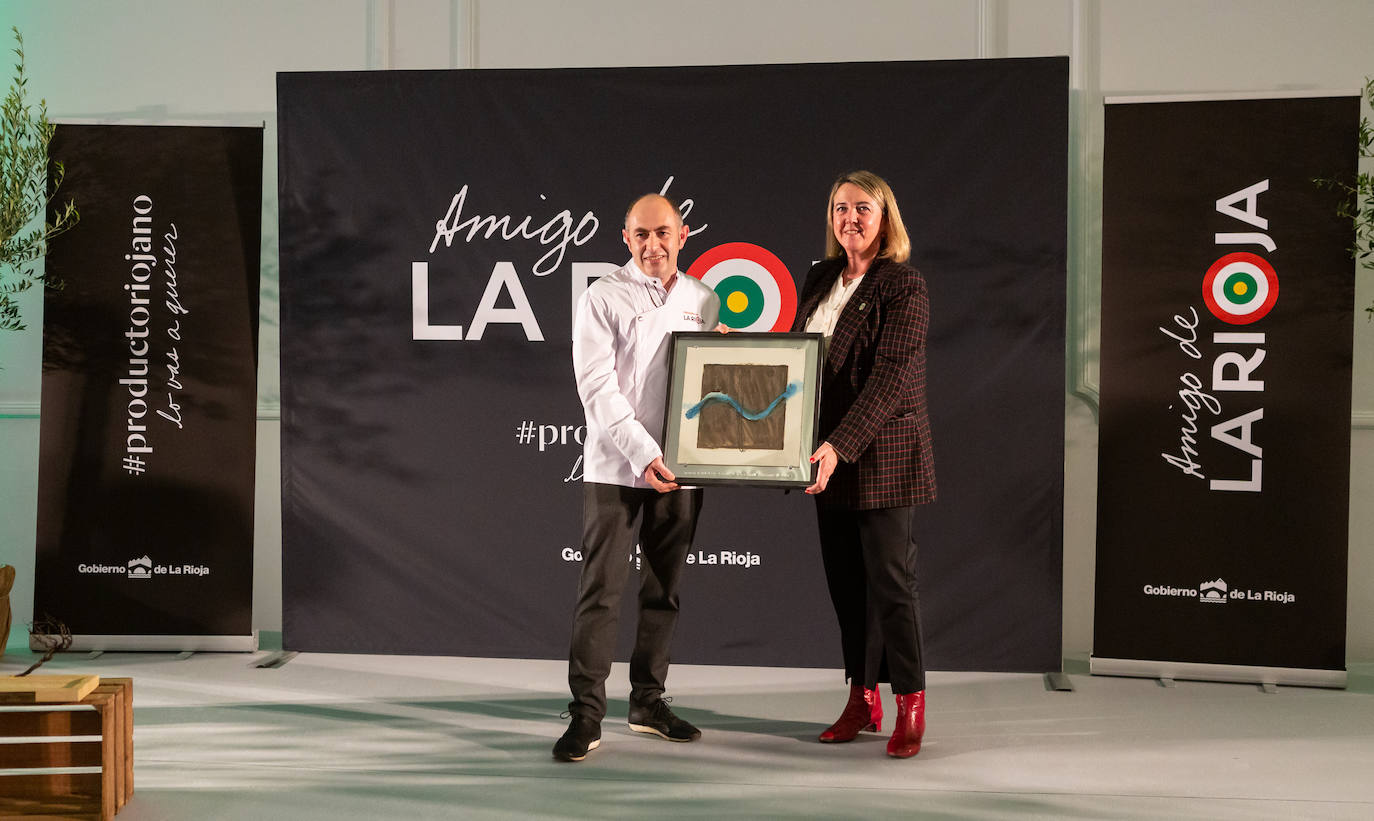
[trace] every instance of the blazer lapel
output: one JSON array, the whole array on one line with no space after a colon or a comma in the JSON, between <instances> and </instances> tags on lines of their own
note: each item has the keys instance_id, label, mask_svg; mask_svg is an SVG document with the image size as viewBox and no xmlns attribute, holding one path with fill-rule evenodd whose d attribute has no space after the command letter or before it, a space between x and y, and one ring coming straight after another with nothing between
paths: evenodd
<instances>
[{"instance_id":1,"label":"blazer lapel","mask_svg":"<svg viewBox=\"0 0 1374 821\"><path fill-rule=\"evenodd\" d=\"M797 310L795 324L798 331L804 331L806 322L819 304L829 292L835 280L842 270L842 265L837 266L833 265L818 272L814 281L804 283L802 299Z\"/></svg>"},{"instance_id":2,"label":"blazer lapel","mask_svg":"<svg viewBox=\"0 0 1374 821\"><path fill-rule=\"evenodd\" d=\"M882 260L876 260L861 280L857 289L848 301L842 311L830 341L827 357L827 364L832 371L838 371L847 357L849 353L859 329L863 327L865 318L871 309L878 279L882 274Z\"/></svg>"}]
</instances>

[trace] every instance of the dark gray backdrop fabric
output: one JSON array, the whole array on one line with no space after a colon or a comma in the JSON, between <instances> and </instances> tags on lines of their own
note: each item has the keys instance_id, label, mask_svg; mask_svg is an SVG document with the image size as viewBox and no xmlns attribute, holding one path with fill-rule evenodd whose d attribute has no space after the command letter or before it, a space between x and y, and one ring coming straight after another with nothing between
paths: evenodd
<instances>
[{"instance_id":1,"label":"dark gray backdrop fabric","mask_svg":"<svg viewBox=\"0 0 1374 821\"><path fill-rule=\"evenodd\" d=\"M1313 184L1313 178L1355 179L1359 99L1343 97L1143 102L1108 105L1105 120L1102 358L1094 657L1325 670L1344 670L1347 566L1354 282L1349 251L1353 238L1349 221L1335 216L1341 195ZM1209 270L1238 252L1272 269L1277 299L1233 324L1207 305L1204 280ZM1239 390L1225 382L1242 377L1241 359L1252 385ZM1255 484L1244 491L1213 483ZM1244 429L1234 421L1259 413Z\"/></svg>"},{"instance_id":2,"label":"dark gray backdrop fabric","mask_svg":"<svg viewBox=\"0 0 1374 821\"><path fill-rule=\"evenodd\" d=\"M578 572L581 500L578 428L584 422L571 371L571 305L591 263L608 269L629 259L619 233L627 203L639 193L662 190L683 201L692 230L679 266L726 242L748 242L779 256L797 286L823 252L828 185L842 171L866 167L892 182L930 290L929 383L940 499L916 512L927 658L932 669L1045 670L1060 668L1067 114L1067 59L1039 59L677 68L279 74L283 436L283 609L285 646L294 650L556 658L565 656ZM718 664L839 666L838 635L821 571L812 499L778 490L710 488L684 588L674 660ZM416 339L417 314L456 339ZM633 629L622 620L622 652Z\"/></svg>"}]
</instances>

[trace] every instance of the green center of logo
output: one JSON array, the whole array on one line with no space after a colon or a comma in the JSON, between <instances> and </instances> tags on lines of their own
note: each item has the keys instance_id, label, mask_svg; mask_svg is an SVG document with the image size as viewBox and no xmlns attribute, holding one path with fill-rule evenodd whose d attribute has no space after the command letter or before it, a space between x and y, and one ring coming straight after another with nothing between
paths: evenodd
<instances>
[{"instance_id":1,"label":"green center of logo","mask_svg":"<svg viewBox=\"0 0 1374 821\"><path fill-rule=\"evenodd\" d=\"M1243 305L1252 301L1256 296L1257 287L1256 280L1248 274L1242 273L1234 273L1225 280L1224 291L1226 299L1235 305Z\"/></svg>"},{"instance_id":2,"label":"green center of logo","mask_svg":"<svg viewBox=\"0 0 1374 821\"><path fill-rule=\"evenodd\" d=\"M721 322L734 329L748 327L759 319L764 309L764 295L760 286L751 278L740 275L733 275L723 279L716 284L715 289L722 302L720 317Z\"/></svg>"}]
</instances>

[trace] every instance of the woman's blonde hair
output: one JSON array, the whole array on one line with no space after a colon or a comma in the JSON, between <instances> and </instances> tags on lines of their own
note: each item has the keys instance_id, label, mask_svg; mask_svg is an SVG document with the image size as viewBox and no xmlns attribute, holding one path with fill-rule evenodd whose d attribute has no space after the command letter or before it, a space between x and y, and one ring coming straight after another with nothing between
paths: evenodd
<instances>
[{"instance_id":1,"label":"woman's blonde hair","mask_svg":"<svg viewBox=\"0 0 1374 821\"><path fill-rule=\"evenodd\" d=\"M910 256L910 240L901 217L894 193L886 181L871 172L860 170L841 175L833 184L828 199L826 218L826 258L840 257L844 253L834 232L832 216L837 189L847 183L855 185L874 199L881 209L884 219L884 225L880 236L879 257L886 257L898 262L906 262Z\"/></svg>"}]
</instances>

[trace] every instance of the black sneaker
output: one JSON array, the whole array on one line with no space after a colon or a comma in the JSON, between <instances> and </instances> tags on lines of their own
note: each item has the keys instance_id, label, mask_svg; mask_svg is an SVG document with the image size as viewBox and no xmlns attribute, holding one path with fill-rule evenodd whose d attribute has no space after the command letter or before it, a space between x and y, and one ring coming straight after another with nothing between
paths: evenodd
<instances>
[{"instance_id":1,"label":"black sneaker","mask_svg":"<svg viewBox=\"0 0 1374 821\"><path fill-rule=\"evenodd\" d=\"M676 716L669 707L666 699L660 698L648 706L631 706L628 715L629 729L638 732L655 734L670 741L679 742L690 742L701 738L701 732L690 723Z\"/></svg>"},{"instance_id":2,"label":"black sneaker","mask_svg":"<svg viewBox=\"0 0 1374 821\"><path fill-rule=\"evenodd\" d=\"M555 759L562 761L574 762L583 760L590 750L596 749L600 743L600 722L579 714L573 714L569 728L555 744L552 752Z\"/></svg>"}]
</instances>

